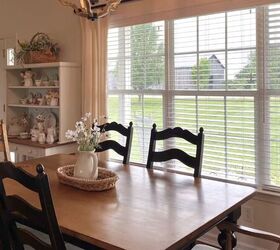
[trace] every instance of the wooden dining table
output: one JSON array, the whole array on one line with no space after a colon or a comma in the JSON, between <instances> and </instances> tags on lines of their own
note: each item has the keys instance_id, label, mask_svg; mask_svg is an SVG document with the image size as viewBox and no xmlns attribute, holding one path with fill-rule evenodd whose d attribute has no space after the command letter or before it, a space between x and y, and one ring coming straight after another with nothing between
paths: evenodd
<instances>
[{"instance_id":1,"label":"wooden dining table","mask_svg":"<svg viewBox=\"0 0 280 250\"><path fill-rule=\"evenodd\" d=\"M64 235L68 235L86 243L106 249L131 249L135 250L180 249L184 246L190 246L198 238L207 232L220 222L226 220L236 221L240 215L240 206L255 195L255 189L251 187L238 185L180 174L173 173L131 165L124 165L119 163L109 162L102 166L114 171L119 177L115 188L107 191L97 192L83 191L60 183L56 173L58 167L74 164L76 159L75 155L61 155L43 157L16 164L34 175L36 164L41 163L45 166L45 170L48 175L56 214L59 224ZM39 200L35 195L16 183L8 181L4 184L8 194L18 193L35 206L39 206Z\"/></svg>"}]
</instances>

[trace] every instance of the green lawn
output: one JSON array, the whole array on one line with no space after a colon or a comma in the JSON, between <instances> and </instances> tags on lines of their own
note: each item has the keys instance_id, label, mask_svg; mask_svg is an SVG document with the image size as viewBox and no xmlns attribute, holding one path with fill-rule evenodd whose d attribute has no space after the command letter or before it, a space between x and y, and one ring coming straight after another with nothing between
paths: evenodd
<instances>
[{"instance_id":1,"label":"green lawn","mask_svg":"<svg viewBox=\"0 0 280 250\"><path fill-rule=\"evenodd\" d=\"M197 100L193 97L176 97L174 103L174 107L166 107L173 112L173 117L167 117L166 120L175 121L168 126L180 126L196 133L201 125L204 128L206 137L204 147L203 171L208 174L217 175L224 178L234 178L240 181L255 182L255 136L254 113L254 101L252 97L227 97L226 101L221 97L208 98L200 96ZM121 104L118 96L110 96L109 103L109 121L118 121L128 125L129 121L133 121L135 129L133 139L131 161L142 163L146 163L147 152L149 143L150 130L154 121L160 130L163 126L163 101L160 96L154 97L146 96L142 99L135 95L124 100L126 109L125 114L120 114L119 108ZM275 114L271 119L271 137L273 140L271 143L271 178L272 184L280 185L279 157L280 153L279 131L280 117L280 108L275 103L280 101L278 98L271 101L271 113ZM175 144L183 148L188 152L194 153L194 148L180 141L176 141ZM199 106L199 112L195 109ZM116 138L116 134L111 136ZM159 148L164 145L160 144ZM247 177L246 181L243 176ZM125 116L125 120L121 119Z\"/></svg>"}]
</instances>

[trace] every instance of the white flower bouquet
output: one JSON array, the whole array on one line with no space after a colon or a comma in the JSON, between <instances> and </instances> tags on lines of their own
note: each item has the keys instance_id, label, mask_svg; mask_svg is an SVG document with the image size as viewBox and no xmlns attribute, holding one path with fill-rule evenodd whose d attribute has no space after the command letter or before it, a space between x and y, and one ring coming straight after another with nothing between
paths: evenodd
<instances>
[{"instance_id":1,"label":"white flower bouquet","mask_svg":"<svg viewBox=\"0 0 280 250\"><path fill-rule=\"evenodd\" d=\"M78 143L79 147L79 151L93 151L100 147L99 143L105 131L100 131L100 129L98 126L97 120L95 118L93 125L90 123L90 119L91 113L86 113L84 117L81 118L81 121L76 122L75 126L76 130L68 130L65 135L67 139L69 139Z\"/></svg>"}]
</instances>

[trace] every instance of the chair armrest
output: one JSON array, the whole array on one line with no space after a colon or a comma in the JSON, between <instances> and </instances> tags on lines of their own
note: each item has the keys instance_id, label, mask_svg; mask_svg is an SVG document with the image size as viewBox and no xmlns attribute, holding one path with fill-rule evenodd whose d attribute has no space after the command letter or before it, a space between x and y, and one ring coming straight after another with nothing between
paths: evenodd
<instances>
[{"instance_id":1,"label":"chair armrest","mask_svg":"<svg viewBox=\"0 0 280 250\"><path fill-rule=\"evenodd\" d=\"M271 233L265 231L252 228L244 226L233 224L235 223L226 222L222 222L221 224L221 228L227 229L229 230L250 236L263 239L266 240L272 241L276 243L280 244L280 236L275 234ZM280 249L280 245L279 248L277 249Z\"/></svg>"}]
</instances>

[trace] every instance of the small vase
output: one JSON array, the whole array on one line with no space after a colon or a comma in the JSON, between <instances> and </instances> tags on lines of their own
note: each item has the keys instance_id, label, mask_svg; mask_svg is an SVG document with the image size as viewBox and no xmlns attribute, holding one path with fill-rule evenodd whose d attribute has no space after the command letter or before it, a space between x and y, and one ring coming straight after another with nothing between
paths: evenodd
<instances>
[{"instance_id":1,"label":"small vase","mask_svg":"<svg viewBox=\"0 0 280 250\"><path fill-rule=\"evenodd\" d=\"M96 154L95 151L78 151L78 158L74 168L74 176L80 178L95 179L93 180L97 179L98 175L98 159Z\"/></svg>"},{"instance_id":2,"label":"small vase","mask_svg":"<svg viewBox=\"0 0 280 250\"><path fill-rule=\"evenodd\" d=\"M54 142L54 129L52 128L48 128L47 131L48 131L46 141L48 144L53 144Z\"/></svg>"},{"instance_id":3,"label":"small vase","mask_svg":"<svg viewBox=\"0 0 280 250\"><path fill-rule=\"evenodd\" d=\"M37 124L39 132L42 133L44 130L44 123L42 122L38 122Z\"/></svg>"},{"instance_id":4,"label":"small vase","mask_svg":"<svg viewBox=\"0 0 280 250\"><path fill-rule=\"evenodd\" d=\"M39 133L38 137L38 141L40 144L44 144L46 142L46 138L45 133Z\"/></svg>"},{"instance_id":5,"label":"small vase","mask_svg":"<svg viewBox=\"0 0 280 250\"><path fill-rule=\"evenodd\" d=\"M38 141L39 134L39 130L37 129L32 129L30 130L31 136L31 141L36 142Z\"/></svg>"}]
</instances>

